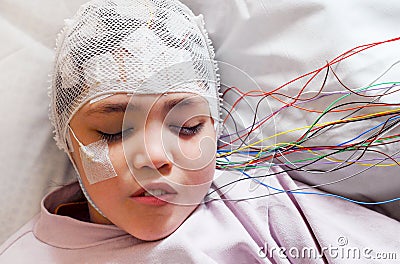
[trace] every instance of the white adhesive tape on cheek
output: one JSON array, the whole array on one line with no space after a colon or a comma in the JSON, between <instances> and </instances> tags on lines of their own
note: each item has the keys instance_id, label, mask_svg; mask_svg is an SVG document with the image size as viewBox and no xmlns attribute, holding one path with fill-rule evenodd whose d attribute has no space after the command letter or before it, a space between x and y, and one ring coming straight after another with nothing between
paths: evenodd
<instances>
[{"instance_id":1,"label":"white adhesive tape on cheek","mask_svg":"<svg viewBox=\"0 0 400 264\"><path fill-rule=\"evenodd\" d=\"M90 184L94 184L98 182L106 180L117 176L116 172L109 157L109 151L108 144L106 140L100 140L85 146L80 142L73 131L71 127L68 127L73 136L80 146L79 151L83 168L87 179Z\"/></svg>"},{"instance_id":2,"label":"white adhesive tape on cheek","mask_svg":"<svg viewBox=\"0 0 400 264\"><path fill-rule=\"evenodd\" d=\"M105 140L101 140L90 144L86 146L82 146L80 149L80 154L82 162L86 177L89 183L92 184L112 178L117 176L108 154L109 154L108 144Z\"/></svg>"}]
</instances>

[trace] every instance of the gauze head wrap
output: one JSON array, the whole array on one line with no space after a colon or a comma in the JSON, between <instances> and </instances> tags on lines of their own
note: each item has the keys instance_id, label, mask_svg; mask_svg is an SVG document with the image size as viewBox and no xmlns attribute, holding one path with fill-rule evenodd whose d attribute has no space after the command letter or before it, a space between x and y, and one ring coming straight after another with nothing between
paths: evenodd
<instances>
[{"instance_id":1,"label":"gauze head wrap","mask_svg":"<svg viewBox=\"0 0 400 264\"><path fill-rule=\"evenodd\" d=\"M51 86L50 118L55 128L55 140L60 148L68 151L66 140L67 127L74 114L87 102L118 93L141 94L159 94L175 92L189 92L203 96L209 103L211 115L215 122L218 137L220 129L220 106L219 81L213 48L205 30L202 16L196 16L185 6L177 0L93 0L81 7L73 19L68 20L57 41L55 66Z\"/></svg>"}]
</instances>

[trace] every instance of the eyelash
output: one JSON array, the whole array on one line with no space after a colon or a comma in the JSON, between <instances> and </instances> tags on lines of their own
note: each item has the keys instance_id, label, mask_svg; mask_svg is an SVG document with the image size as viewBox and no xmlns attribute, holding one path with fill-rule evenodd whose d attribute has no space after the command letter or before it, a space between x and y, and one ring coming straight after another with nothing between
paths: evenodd
<instances>
[{"instance_id":1,"label":"eyelash","mask_svg":"<svg viewBox=\"0 0 400 264\"><path fill-rule=\"evenodd\" d=\"M122 132L121 132L114 134L109 134L99 131L98 132L100 135L102 140L104 140L108 142L109 143L117 142L117 141L121 140L122 136Z\"/></svg>"},{"instance_id":2,"label":"eyelash","mask_svg":"<svg viewBox=\"0 0 400 264\"><path fill-rule=\"evenodd\" d=\"M181 136L188 137L193 136L200 132L203 127L204 123L200 123L196 125L191 127L170 126L172 130ZM118 141L122 139L122 136L123 132L121 132L114 134L110 134L99 131L97 132L100 134L101 139L106 141L109 143L113 143ZM127 131L129 134L132 129L128 129L124 131Z\"/></svg>"},{"instance_id":3,"label":"eyelash","mask_svg":"<svg viewBox=\"0 0 400 264\"><path fill-rule=\"evenodd\" d=\"M200 132L203 127L204 123L200 123L194 126L188 127L171 126L171 127L174 131L175 132L181 136L187 137L196 135L196 134Z\"/></svg>"}]
</instances>

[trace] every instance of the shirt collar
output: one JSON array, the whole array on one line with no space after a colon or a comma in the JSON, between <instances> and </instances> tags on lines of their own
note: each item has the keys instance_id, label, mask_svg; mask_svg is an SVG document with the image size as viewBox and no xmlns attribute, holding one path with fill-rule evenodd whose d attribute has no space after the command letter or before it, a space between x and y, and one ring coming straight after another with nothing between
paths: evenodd
<instances>
[{"instance_id":1,"label":"shirt collar","mask_svg":"<svg viewBox=\"0 0 400 264\"><path fill-rule=\"evenodd\" d=\"M41 209L40 216L34 228L34 235L40 240L45 243L56 247L72 249L85 248L117 240L132 245L142 242L140 240L135 238L123 230L114 225L105 225L86 222L82 221L66 216L57 215L53 213L54 210L59 204L71 202L73 195L77 193L80 187L77 183L74 183L63 187L50 193L44 197L41 203Z\"/></svg>"}]
</instances>

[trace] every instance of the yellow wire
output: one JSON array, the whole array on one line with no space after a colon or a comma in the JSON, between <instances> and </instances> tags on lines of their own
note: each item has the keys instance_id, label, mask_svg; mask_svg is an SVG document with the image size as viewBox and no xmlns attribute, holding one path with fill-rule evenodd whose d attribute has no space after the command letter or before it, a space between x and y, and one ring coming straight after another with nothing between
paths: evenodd
<instances>
[{"instance_id":1,"label":"yellow wire","mask_svg":"<svg viewBox=\"0 0 400 264\"><path fill-rule=\"evenodd\" d=\"M269 139L283 135L293 132L301 130L308 129L312 126L310 125L306 126L289 130L278 133L260 140L253 143L232 151L217 155L217 157L226 156L228 156L236 152L238 152L252 147ZM385 114L395 113L400 111L400 107L392 110L375 113L357 117L349 118L343 120L339 120L327 122L319 124L318 123L314 125L313 127L318 127L331 125L339 123L343 123L349 121L355 121L368 117L372 117L380 115ZM286 143L284 144L288 144L290 143Z\"/></svg>"},{"instance_id":2,"label":"yellow wire","mask_svg":"<svg viewBox=\"0 0 400 264\"><path fill-rule=\"evenodd\" d=\"M333 162L344 163L351 163L356 164L361 166L365 166L372 167L370 166L383 167L391 167L399 165L396 163L381 164L363 163L359 161L346 161L344 160L327 157L323 157L323 159ZM260 151L255 157L246 163L231 167L234 168L241 168L250 164L253 160L257 159L262 151ZM283 142L276 145L288 145L295 146L300 148L304 148L305 147L299 144L287 142ZM318 156L323 156L316 151L314 151L309 149L305 150L309 152L313 155Z\"/></svg>"}]
</instances>

